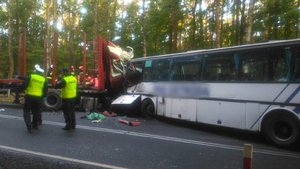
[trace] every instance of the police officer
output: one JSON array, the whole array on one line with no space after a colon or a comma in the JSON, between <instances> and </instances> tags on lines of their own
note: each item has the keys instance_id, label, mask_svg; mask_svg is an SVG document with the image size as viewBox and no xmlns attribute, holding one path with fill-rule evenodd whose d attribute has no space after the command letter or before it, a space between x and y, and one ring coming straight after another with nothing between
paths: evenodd
<instances>
[{"instance_id":1,"label":"police officer","mask_svg":"<svg viewBox=\"0 0 300 169\"><path fill-rule=\"evenodd\" d=\"M45 71L39 67L36 67L34 73L29 76L27 76L25 80L22 84L21 87L25 92L25 101L23 109L23 117L27 127L28 132L32 129L37 129L38 121L41 116L40 117L41 110L40 112L40 107L42 99L43 98L45 99L47 91L48 91L47 86L47 82L43 76L42 75ZM32 112L33 116L32 120L31 122L30 111Z\"/></svg>"},{"instance_id":2,"label":"police officer","mask_svg":"<svg viewBox=\"0 0 300 169\"><path fill-rule=\"evenodd\" d=\"M63 128L61 129L66 130L75 129L76 125L75 114L74 104L77 93L77 79L71 75L68 68L64 68L60 70L62 71L64 77L58 81L57 82L55 88L61 88L62 108L63 111L66 124L67 125Z\"/></svg>"}]
</instances>

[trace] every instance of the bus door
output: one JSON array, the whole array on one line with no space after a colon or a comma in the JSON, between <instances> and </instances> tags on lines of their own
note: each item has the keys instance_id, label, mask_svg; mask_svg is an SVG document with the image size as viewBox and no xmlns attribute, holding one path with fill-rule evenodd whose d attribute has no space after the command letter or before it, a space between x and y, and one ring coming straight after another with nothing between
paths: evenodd
<instances>
[{"instance_id":1,"label":"bus door","mask_svg":"<svg viewBox=\"0 0 300 169\"><path fill-rule=\"evenodd\" d=\"M142 75L143 71L144 63L143 61L138 61L140 62L134 62L130 63L130 64L127 71L125 79L126 86L129 87L130 87L139 83L140 83L141 79L142 79Z\"/></svg>"}]
</instances>

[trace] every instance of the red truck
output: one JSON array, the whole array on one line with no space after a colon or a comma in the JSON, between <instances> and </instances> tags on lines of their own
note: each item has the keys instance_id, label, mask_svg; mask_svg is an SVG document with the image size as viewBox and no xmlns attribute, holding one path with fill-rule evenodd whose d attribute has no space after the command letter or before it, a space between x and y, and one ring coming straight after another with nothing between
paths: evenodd
<instances>
[{"instance_id":1,"label":"red truck","mask_svg":"<svg viewBox=\"0 0 300 169\"><path fill-rule=\"evenodd\" d=\"M129 47L123 49L115 45L111 42L103 39L99 34L96 42L87 42L90 43L97 43L97 51L86 51L86 36L84 32L83 37L83 56L82 73L78 75L78 92L76 102L77 107L81 110L90 109L104 109L108 110L112 99L116 98L119 94L123 92L123 81L125 74L127 62L133 57L133 49ZM60 109L62 102L59 90L54 89L56 79L56 57L53 57L53 73L49 84L49 88L46 99L43 103L43 109L49 111L55 111ZM10 79L0 79L0 92L10 91L10 93L16 93L15 103L19 103L20 92L17 87L18 85L22 83L22 76L24 79L25 73L18 78ZM93 52L96 57L91 60L87 60L86 53L88 52ZM93 62L95 66L91 69L87 68L87 62Z\"/></svg>"}]
</instances>

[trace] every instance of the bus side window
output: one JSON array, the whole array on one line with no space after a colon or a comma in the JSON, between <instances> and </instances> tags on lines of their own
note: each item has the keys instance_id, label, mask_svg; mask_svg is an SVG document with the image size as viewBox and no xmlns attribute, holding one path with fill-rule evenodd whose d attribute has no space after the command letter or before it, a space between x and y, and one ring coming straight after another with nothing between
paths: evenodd
<instances>
[{"instance_id":1,"label":"bus side window","mask_svg":"<svg viewBox=\"0 0 300 169\"><path fill-rule=\"evenodd\" d=\"M143 81L148 82L160 81L164 81L168 80L168 76L170 64L170 60L172 59L159 59L155 60L147 60L145 63L145 67L143 77Z\"/></svg>"},{"instance_id":2,"label":"bus side window","mask_svg":"<svg viewBox=\"0 0 300 169\"><path fill-rule=\"evenodd\" d=\"M275 48L265 49L267 48L257 50L245 51L244 52L243 61L240 80L245 81L290 81L290 75L289 68L292 62L288 63L291 59L291 54L289 48L283 47L273 47Z\"/></svg>"},{"instance_id":3,"label":"bus side window","mask_svg":"<svg viewBox=\"0 0 300 169\"><path fill-rule=\"evenodd\" d=\"M221 53L223 54L218 54L206 55L203 62L202 71L201 80L206 81L235 81L236 71L234 60L234 54L232 53Z\"/></svg>"},{"instance_id":4,"label":"bus side window","mask_svg":"<svg viewBox=\"0 0 300 169\"><path fill-rule=\"evenodd\" d=\"M195 81L199 80L199 74L200 62L198 61L184 61L180 62L177 62L173 63L172 71L171 73L170 80L173 81Z\"/></svg>"},{"instance_id":5,"label":"bus side window","mask_svg":"<svg viewBox=\"0 0 300 169\"><path fill-rule=\"evenodd\" d=\"M291 50L292 50L292 59L293 57L292 63L293 63L295 64L291 64L291 79L290 79L291 81L300 82L300 46L293 46Z\"/></svg>"}]
</instances>

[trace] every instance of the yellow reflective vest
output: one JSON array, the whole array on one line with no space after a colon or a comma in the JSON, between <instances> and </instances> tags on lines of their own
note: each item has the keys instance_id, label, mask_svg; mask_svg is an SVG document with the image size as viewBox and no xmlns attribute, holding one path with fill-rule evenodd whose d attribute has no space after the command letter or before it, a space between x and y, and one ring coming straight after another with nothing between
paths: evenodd
<instances>
[{"instance_id":1,"label":"yellow reflective vest","mask_svg":"<svg viewBox=\"0 0 300 169\"><path fill-rule=\"evenodd\" d=\"M27 88L25 92L29 95L41 97L43 94L43 89L45 81L45 78L43 76L35 74L32 74Z\"/></svg>"},{"instance_id":2,"label":"yellow reflective vest","mask_svg":"<svg viewBox=\"0 0 300 169\"><path fill-rule=\"evenodd\" d=\"M63 78L65 80L66 84L67 85L63 88L62 89L61 93L61 97L65 99L74 98L76 97L77 81L78 80L74 77L72 76L68 76Z\"/></svg>"}]
</instances>

